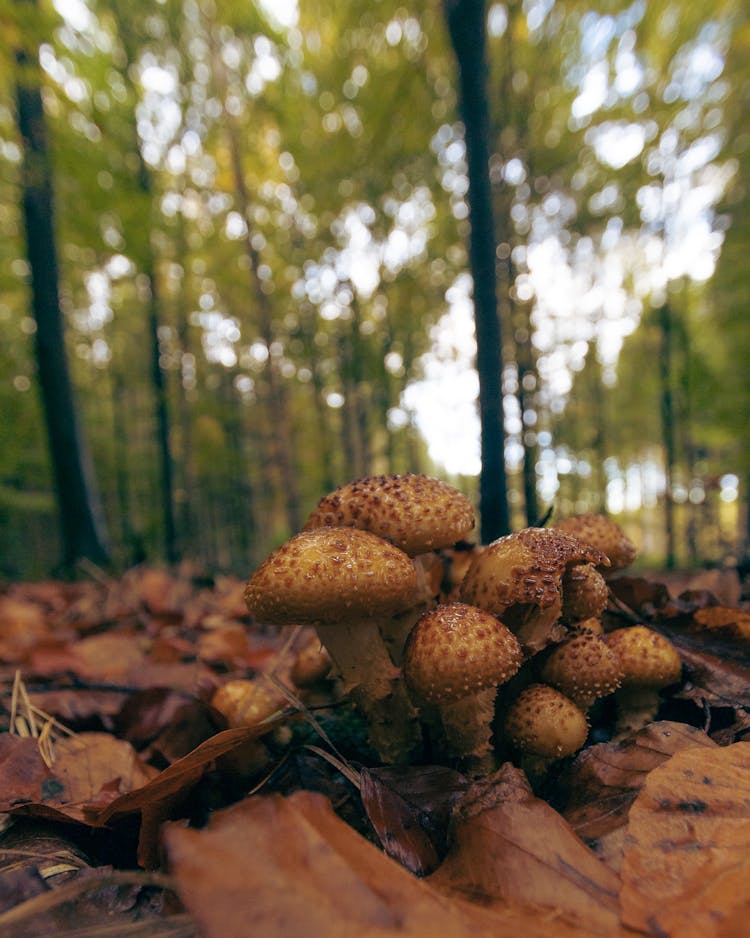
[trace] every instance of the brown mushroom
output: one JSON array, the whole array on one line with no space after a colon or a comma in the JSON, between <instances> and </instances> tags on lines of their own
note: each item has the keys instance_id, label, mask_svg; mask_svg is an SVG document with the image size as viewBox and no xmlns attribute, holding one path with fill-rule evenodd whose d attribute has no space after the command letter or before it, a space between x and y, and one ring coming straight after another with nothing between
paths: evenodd
<instances>
[{"instance_id":1,"label":"brown mushroom","mask_svg":"<svg viewBox=\"0 0 750 938\"><path fill-rule=\"evenodd\" d=\"M394 474L363 478L344 485L322 498L306 522L305 530L326 526L351 526L370 531L390 541L410 556L414 556L455 543L465 538L475 525L474 511L470 501L454 487L440 480L421 474Z\"/></svg>"},{"instance_id":2,"label":"brown mushroom","mask_svg":"<svg viewBox=\"0 0 750 938\"><path fill-rule=\"evenodd\" d=\"M630 565L636 557L637 549L618 524L606 515L593 513L586 513L568 517L556 523L554 528L572 535L602 552L609 560L607 573L618 571Z\"/></svg>"},{"instance_id":3,"label":"brown mushroom","mask_svg":"<svg viewBox=\"0 0 750 938\"><path fill-rule=\"evenodd\" d=\"M543 681L555 687L569 698L584 712L599 698L614 693L621 684L622 670L617 657L601 637L588 630L582 630L553 649L542 666L540 674Z\"/></svg>"},{"instance_id":4,"label":"brown mushroom","mask_svg":"<svg viewBox=\"0 0 750 938\"><path fill-rule=\"evenodd\" d=\"M518 671L522 660L521 647L514 635L493 614L458 601L439 605L421 616L407 641L404 663L404 673L409 689L420 704L435 707L438 711L448 753L452 757L469 758L479 765L491 751L491 725L494 714L494 703L498 685L505 683Z\"/></svg>"},{"instance_id":5,"label":"brown mushroom","mask_svg":"<svg viewBox=\"0 0 750 938\"><path fill-rule=\"evenodd\" d=\"M430 552L452 545L466 537L475 525L474 509L468 498L448 483L423 474L406 473L366 477L343 485L321 499L305 524L306 531L326 526L349 526L370 531L391 542L416 560L417 586L411 607L390 619L382 618L380 627L394 663L401 666L406 639L419 615L435 604L439 583L433 585Z\"/></svg>"},{"instance_id":6,"label":"brown mushroom","mask_svg":"<svg viewBox=\"0 0 750 938\"><path fill-rule=\"evenodd\" d=\"M378 622L409 606L416 587L416 576L412 560L394 545L369 532L349 527L325 527L297 534L271 554L249 579L244 595L251 614L260 621L278 625L305 624L314 626L343 680L347 690L368 721L371 742L386 762L406 759L421 738L418 722L398 669L394 667L379 632Z\"/></svg>"},{"instance_id":7,"label":"brown mushroom","mask_svg":"<svg viewBox=\"0 0 750 938\"><path fill-rule=\"evenodd\" d=\"M561 531L541 528L529 528L496 540L475 556L459 588L460 600L487 610L501 619L518 637L526 651L535 652L564 636L564 630L558 625L563 609L563 577L577 564L589 563L607 565L606 557L598 550Z\"/></svg>"},{"instance_id":8,"label":"brown mushroom","mask_svg":"<svg viewBox=\"0 0 750 938\"><path fill-rule=\"evenodd\" d=\"M678 682L681 676L681 658L676 648L666 637L643 625L635 625L614 630L606 635L606 642L617 658L622 670L622 687L617 691L618 714L616 728L617 736L642 728L654 719L658 711L660 690Z\"/></svg>"},{"instance_id":9,"label":"brown mushroom","mask_svg":"<svg viewBox=\"0 0 750 938\"><path fill-rule=\"evenodd\" d=\"M504 730L507 738L520 752L548 760L555 760L574 754L584 745L588 734L588 724L585 714L563 693L545 684L538 683L527 686L509 707L504 720Z\"/></svg>"},{"instance_id":10,"label":"brown mushroom","mask_svg":"<svg viewBox=\"0 0 750 938\"><path fill-rule=\"evenodd\" d=\"M601 614L607 606L609 594L606 580L592 563L581 563L570 567L562 576L562 619L572 624Z\"/></svg>"}]
</instances>

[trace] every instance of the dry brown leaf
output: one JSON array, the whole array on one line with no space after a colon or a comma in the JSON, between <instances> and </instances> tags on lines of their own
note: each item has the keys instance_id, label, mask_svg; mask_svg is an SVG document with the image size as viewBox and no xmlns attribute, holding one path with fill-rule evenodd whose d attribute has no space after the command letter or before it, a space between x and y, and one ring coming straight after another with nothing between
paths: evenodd
<instances>
[{"instance_id":1,"label":"dry brown leaf","mask_svg":"<svg viewBox=\"0 0 750 938\"><path fill-rule=\"evenodd\" d=\"M169 863L182 898L206 938L244 938L255 934L270 938L384 938L391 935L401 938L475 938L480 933L499 938L586 938L601 937L601 931L574 930L561 921L552 924L537 912L509 905L490 910L447 898L386 856L335 815L327 799L305 790L288 797L253 797L213 816L208 828L198 831L169 826L165 835Z\"/></svg>"},{"instance_id":2,"label":"dry brown leaf","mask_svg":"<svg viewBox=\"0 0 750 938\"><path fill-rule=\"evenodd\" d=\"M697 610L694 615L694 621L700 626L707 629L728 629L732 637L750 641L750 612L734 607L720 606L710 606Z\"/></svg>"},{"instance_id":3,"label":"dry brown leaf","mask_svg":"<svg viewBox=\"0 0 750 938\"><path fill-rule=\"evenodd\" d=\"M448 823L452 805L466 792L470 781L458 772L442 766L395 766L376 769L362 769L359 775L362 804L386 852L416 875L427 875L435 870L445 853Z\"/></svg>"},{"instance_id":4,"label":"dry brown leaf","mask_svg":"<svg viewBox=\"0 0 750 938\"><path fill-rule=\"evenodd\" d=\"M428 880L440 889L459 892L478 901L502 899L547 908L602 935L615 934L619 926L618 905L619 879L578 838L564 819L545 802L535 797L521 771L506 763L494 776L478 781L455 808L451 834L452 846L443 864Z\"/></svg>"},{"instance_id":5,"label":"dry brown leaf","mask_svg":"<svg viewBox=\"0 0 750 938\"><path fill-rule=\"evenodd\" d=\"M739 743L723 748L687 748L651 772L631 809L623 863L621 900L624 923L654 935L672 938L736 938L747 933L750 896L750 743Z\"/></svg>"},{"instance_id":6,"label":"dry brown leaf","mask_svg":"<svg viewBox=\"0 0 750 938\"><path fill-rule=\"evenodd\" d=\"M660 721L651 724L617 743L599 743L580 752L573 763L566 781L570 796L563 815L579 837L588 840L599 838L626 824L628 811L651 771L681 749L699 745L713 747L717 746L704 732L688 725L669 721Z\"/></svg>"}]
</instances>

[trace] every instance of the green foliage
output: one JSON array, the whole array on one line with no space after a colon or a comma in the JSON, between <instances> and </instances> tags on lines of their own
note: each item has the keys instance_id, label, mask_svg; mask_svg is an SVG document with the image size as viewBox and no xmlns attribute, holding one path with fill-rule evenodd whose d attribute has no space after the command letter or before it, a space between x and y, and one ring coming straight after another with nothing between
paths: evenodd
<instances>
[{"instance_id":1,"label":"green foliage","mask_svg":"<svg viewBox=\"0 0 750 938\"><path fill-rule=\"evenodd\" d=\"M15 494L7 509L22 515L30 498L49 489L49 468L32 366L28 286L19 207L19 153L14 127L14 52L20 41L40 49L54 173L62 292L74 378L121 564L139 548L158 555L161 542L153 379L149 355L149 277L155 288L160 316L161 366L166 382L180 539L186 555L243 572L288 533L291 496L274 462L280 438L289 446L303 512L326 490L360 473L430 469L424 444L401 407L403 389L420 377L435 325L449 307L445 292L466 268L465 169L455 103L454 68L439 3L408 9L392 0L335 4L300 0L297 24L285 29L257 3L95 2L62 20L49 2L0 4L0 265L0 316L5 338L0 359L0 487ZM603 460L634 464L660 448L658 330L649 313L668 294L681 330L672 372L680 439L707 474L750 469L744 414L750 404L744 372L750 349L745 312L750 296L746 267L750 138L746 126L750 29L741 4L723 0L708 10L698 4L542 2L489 4L491 134L500 298L512 383L521 353L530 355L525 403L534 420L508 431L513 443L549 436L540 453L556 450L591 468L590 477L565 476L562 493L572 506L603 478ZM654 250L677 234L679 204L655 218L647 198L663 201L677 173L696 188L722 176L731 182L717 211L707 208L709 224L726 230L715 277L690 279L691 270L655 277ZM543 290L540 255L567 270L580 293L576 317L558 312ZM698 46L724 65L722 72L689 70ZM287 417L283 429L273 423L274 374L283 390ZM719 142L709 159L690 162L708 137ZM624 152L627 133L642 135L642 147ZM613 292L625 297L614 313L607 306ZM538 253L554 242L555 255Z\"/></svg>"}]
</instances>

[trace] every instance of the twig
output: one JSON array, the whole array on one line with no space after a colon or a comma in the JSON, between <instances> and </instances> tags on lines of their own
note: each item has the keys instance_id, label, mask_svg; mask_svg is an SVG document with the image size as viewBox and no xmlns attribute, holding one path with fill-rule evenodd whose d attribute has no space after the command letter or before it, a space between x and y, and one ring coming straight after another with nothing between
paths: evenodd
<instances>
[{"instance_id":1,"label":"twig","mask_svg":"<svg viewBox=\"0 0 750 938\"><path fill-rule=\"evenodd\" d=\"M114 886L152 886L176 892L174 881L164 874L133 871L115 871L99 876L94 876L64 884L51 891L31 898L0 914L0 935L21 935L17 925L26 919L49 911L68 902L78 899L89 891Z\"/></svg>"}]
</instances>

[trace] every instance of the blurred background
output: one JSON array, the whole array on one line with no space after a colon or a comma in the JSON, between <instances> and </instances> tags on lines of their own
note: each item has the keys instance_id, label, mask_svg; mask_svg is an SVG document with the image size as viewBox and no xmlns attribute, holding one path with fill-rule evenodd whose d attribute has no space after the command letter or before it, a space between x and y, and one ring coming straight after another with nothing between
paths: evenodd
<instances>
[{"instance_id":1,"label":"blurred background","mask_svg":"<svg viewBox=\"0 0 750 938\"><path fill-rule=\"evenodd\" d=\"M470 241L469 177L455 53L441 3L191 0L0 0L0 578L42 577L80 559L104 568L180 560L244 575L301 525L322 494L352 478L373 473L423 471L450 481L476 500L482 471ZM501 327L502 485L514 529L553 513L608 510L638 543L645 566L686 568L737 563L748 545L750 302L750 15L744 2L515 0L483 4L475 54L485 54L490 198L494 215L495 286Z\"/></svg>"}]
</instances>

